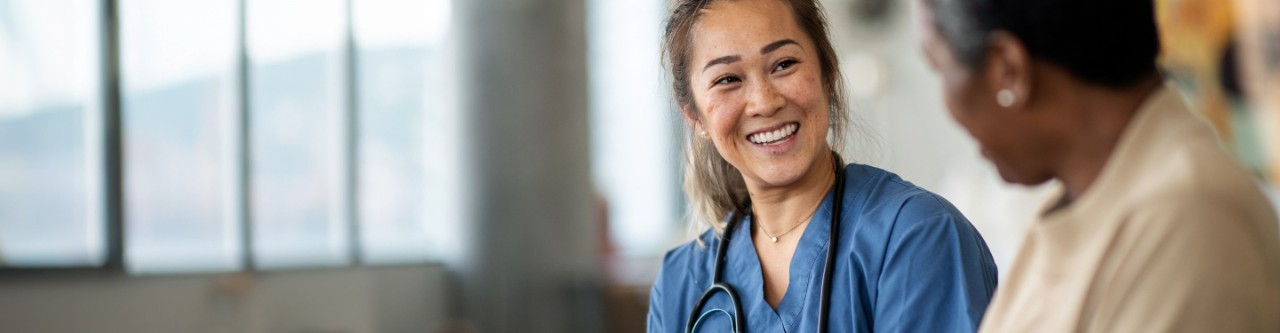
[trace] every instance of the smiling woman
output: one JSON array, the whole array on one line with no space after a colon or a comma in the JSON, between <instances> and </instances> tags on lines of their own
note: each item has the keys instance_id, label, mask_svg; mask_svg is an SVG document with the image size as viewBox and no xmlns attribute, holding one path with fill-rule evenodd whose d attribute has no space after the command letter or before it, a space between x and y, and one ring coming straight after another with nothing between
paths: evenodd
<instances>
[{"instance_id":1,"label":"smiling woman","mask_svg":"<svg viewBox=\"0 0 1280 333\"><path fill-rule=\"evenodd\" d=\"M716 148L710 140L686 140L686 189L697 213L696 219L705 222L718 232L723 230L722 218L746 197L746 188L737 169L717 153ZM808 43L813 64L808 64L809 69L817 68L826 75L821 75L820 89L810 89L807 93L825 93L826 120L832 140L819 139L836 152L843 150L846 125L849 121L836 53L827 36L825 20L814 2L798 2L792 4L804 7L795 12L813 13L813 15L796 15L794 20L784 20L783 26L815 33L802 33ZM691 87L692 74L688 69L693 67L691 56L693 46L691 41L699 11L709 4L684 1L668 22L664 47L665 58L673 79L673 92L682 114L700 136L708 136L702 127ZM727 67L742 60L742 55L717 55L715 59L701 63L701 76L714 75L713 67ZM798 49L798 43L792 39L774 40L759 51L760 55L771 53L788 44ZM711 77L717 88L740 83L741 77L728 74ZM798 62L794 59L786 59L776 67L789 68ZM811 131L824 135L826 131ZM703 34L715 31L698 31Z\"/></svg>"},{"instance_id":2,"label":"smiling woman","mask_svg":"<svg viewBox=\"0 0 1280 333\"><path fill-rule=\"evenodd\" d=\"M649 331L826 331L852 332L889 331L969 332L975 330L997 281L995 266L983 238L949 202L886 171L859 164L844 165L840 153L849 119L835 53L827 35L825 19L815 0L694 1L679 1L668 22L663 51L673 79L673 93L687 126L685 141L685 190L697 212L695 223L711 226L701 237L669 252L651 293Z\"/></svg>"}]
</instances>

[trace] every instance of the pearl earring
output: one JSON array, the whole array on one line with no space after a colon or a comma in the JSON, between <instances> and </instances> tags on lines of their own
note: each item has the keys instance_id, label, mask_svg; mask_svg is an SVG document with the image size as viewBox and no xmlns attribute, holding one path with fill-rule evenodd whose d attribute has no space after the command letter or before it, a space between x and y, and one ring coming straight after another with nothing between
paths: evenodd
<instances>
[{"instance_id":1,"label":"pearl earring","mask_svg":"<svg viewBox=\"0 0 1280 333\"><path fill-rule=\"evenodd\" d=\"M1006 108L1012 106L1015 101L1015 96L1011 90L1005 89L1001 89L997 94L996 98L999 105Z\"/></svg>"},{"instance_id":2,"label":"pearl earring","mask_svg":"<svg viewBox=\"0 0 1280 333\"><path fill-rule=\"evenodd\" d=\"M699 134L701 136L705 138L707 137L707 132L705 130L701 130Z\"/></svg>"}]
</instances>

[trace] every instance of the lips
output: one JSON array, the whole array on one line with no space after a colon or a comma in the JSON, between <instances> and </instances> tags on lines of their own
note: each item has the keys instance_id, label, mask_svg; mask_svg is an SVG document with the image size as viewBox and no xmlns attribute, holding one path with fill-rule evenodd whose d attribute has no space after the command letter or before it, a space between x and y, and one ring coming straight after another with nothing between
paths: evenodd
<instances>
[{"instance_id":1,"label":"lips","mask_svg":"<svg viewBox=\"0 0 1280 333\"><path fill-rule=\"evenodd\" d=\"M747 136L748 141L761 145L773 145L781 143L795 136L795 134L799 128L799 123L791 122L772 128L752 133Z\"/></svg>"}]
</instances>

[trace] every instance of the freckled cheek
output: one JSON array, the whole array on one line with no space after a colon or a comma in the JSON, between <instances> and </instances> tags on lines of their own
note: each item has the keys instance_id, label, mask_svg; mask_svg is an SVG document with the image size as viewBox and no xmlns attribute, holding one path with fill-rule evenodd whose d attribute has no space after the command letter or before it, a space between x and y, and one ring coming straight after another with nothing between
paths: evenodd
<instances>
[{"instance_id":1,"label":"freckled cheek","mask_svg":"<svg viewBox=\"0 0 1280 333\"><path fill-rule=\"evenodd\" d=\"M798 73L795 77L784 80L778 85L779 92L785 96L789 102L800 108L806 112L806 118L815 120L825 118L827 114L827 95L821 83L820 76L815 73Z\"/></svg>"},{"instance_id":2,"label":"freckled cheek","mask_svg":"<svg viewBox=\"0 0 1280 333\"><path fill-rule=\"evenodd\" d=\"M737 125L743 111L743 104L734 102L729 98L714 98L709 99L704 115L711 131L717 136L722 138L727 137L731 139L736 136L738 130Z\"/></svg>"}]
</instances>

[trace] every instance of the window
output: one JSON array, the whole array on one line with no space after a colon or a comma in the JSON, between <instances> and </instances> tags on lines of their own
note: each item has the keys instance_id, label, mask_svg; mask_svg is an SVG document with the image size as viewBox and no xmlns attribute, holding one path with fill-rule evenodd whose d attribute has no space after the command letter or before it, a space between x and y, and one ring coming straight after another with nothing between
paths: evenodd
<instances>
[{"instance_id":1,"label":"window","mask_svg":"<svg viewBox=\"0 0 1280 333\"><path fill-rule=\"evenodd\" d=\"M238 216L237 131L239 119L237 62L239 43L237 35L238 7L236 1L168 0L123 0L118 2L120 15L122 91L122 117L124 151L126 235L125 254L128 267L132 272L221 271L240 269L242 256L241 226Z\"/></svg>"},{"instance_id":2,"label":"window","mask_svg":"<svg viewBox=\"0 0 1280 333\"><path fill-rule=\"evenodd\" d=\"M660 75L659 49L664 1L631 1L590 0L588 4L589 76L592 140L591 154L595 181L608 204L609 236L623 256L659 255L681 226L678 210L680 198L677 185L679 165L679 140L674 130L678 121L665 96Z\"/></svg>"},{"instance_id":3,"label":"window","mask_svg":"<svg viewBox=\"0 0 1280 333\"><path fill-rule=\"evenodd\" d=\"M378 264L427 262L459 248L460 215L459 120L448 79L454 77L449 50L450 0L128 0L106 1L48 0L0 0L0 111L0 267L44 267L99 266L122 259L130 273L216 272L237 270L340 266L356 262ZM120 123L114 122L115 99L102 94L119 85ZM122 230L123 244L108 243L107 230ZM116 22L99 21L110 11L118 14Z\"/></svg>"},{"instance_id":4,"label":"window","mask_svg":"<svg viewBox=\"0 0 1280 333\"><path fill-rule=\"evenodd\" d=\"M343 265L350 261L350 245L347 176L350 166L347 150L346 75L344 45L347 14L345 0L247 0L247 42L250 65L249 71L250 209L252 229L251 246L255 266L266 268Z\"/></svg>"},{"instance_id":5,"label":"window","mask_svg":"<svg viewBox=\"0 0 1280 333\"><path fill-rule=\"evenodd\" d=\"M415 262L429 260L442 239L433 236L445 233L445 228L456 224L456 193L451 182L458 178L455 162L458 122L447 109L448 66L444 43L449 20L449 2L445 0L355 0L353 4L353 31L357 48L358 166L358 214L362 262L370 263Z\"/></svg>"},{"instance_id":6,"label":"window","mask_svg":"<svg viewBox=\"0 0 1280 333\"><path fill-rule=\"evenodd\" d=\"M103 194L103 162L101 88L100 8L96 2L67 0L0 0L0 79L0 266L47 267L100 265L106 262L105 221Z\"/></svg>"}]
</instances>

